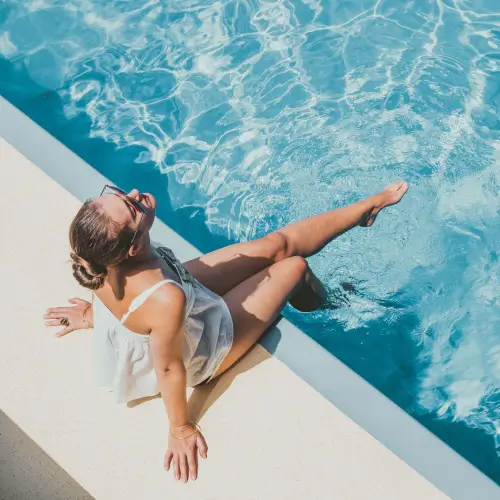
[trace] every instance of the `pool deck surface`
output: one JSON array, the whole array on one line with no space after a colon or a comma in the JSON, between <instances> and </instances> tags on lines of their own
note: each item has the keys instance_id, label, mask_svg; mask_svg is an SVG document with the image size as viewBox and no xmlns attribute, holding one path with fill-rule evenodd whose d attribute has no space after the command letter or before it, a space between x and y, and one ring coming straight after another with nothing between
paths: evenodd
<instances>
[{"instance_id":1,"label":"pool deck surface","mask_svg":"<svg viewBox=\"0 0 500 500\"><path fill-rule=\"evenodd\" d=\"M127 499L265 500L304 499L435 500L448 498L435 487L279 361L260 346L255 347L246 358L215 384L188 393L192 417L199 419L209 446L209 459L201 462L199 480L185 485L178 483L162 469L168 426L162 401L156 399L130 407L115 404L112 395L94 387L91 370L91 331L79 331L58 340L42 322L45 308L66 304L66 299L75 296L89 298L89 294L78 286L70 272L67 229L81 202L0 137L0 182L3 188L0 204L2 216L2 244L0 248L0 273L5 286L2 296L3 326L0 338L0 499L66 498Z\"/></svg>"}]
</instances>

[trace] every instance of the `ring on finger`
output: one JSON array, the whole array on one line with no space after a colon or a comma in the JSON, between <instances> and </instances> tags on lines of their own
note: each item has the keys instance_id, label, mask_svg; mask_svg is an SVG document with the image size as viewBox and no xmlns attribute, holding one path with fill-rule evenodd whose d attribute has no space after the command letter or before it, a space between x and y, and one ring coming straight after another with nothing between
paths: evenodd
<instances>
[{"instance_id":1,"label":"ring on finger","mask_svg":"<svg viewBox=\"0 0 500 500\"><path fill-rule=\"evenodd\" d=\"M65 327L69 326L69 321L67 317L64 317L60 319L60 324L63 326L67 326Z\"/></svg>"}]
</instances>

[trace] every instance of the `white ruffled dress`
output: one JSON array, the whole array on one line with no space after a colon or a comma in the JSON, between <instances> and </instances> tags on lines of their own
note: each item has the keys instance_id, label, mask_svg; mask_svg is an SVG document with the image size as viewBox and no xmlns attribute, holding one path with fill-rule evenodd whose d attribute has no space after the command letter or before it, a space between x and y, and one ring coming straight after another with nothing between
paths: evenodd
<instances>
[{"instance_id":1,"label":"white ruffled dress","mask_svg":"<svg viewBox=\"0 0 500 500\"><path fill-rule=\"evenodd\" d=\"M122 403L136 399L159 394L158 382L153 366L152 354L149 343L149 335L136 334L127 328L123 324L131 313L140 307L155 291L166 283L173 283L184 291L186 296L185 339L183 356L187 374L188 386L193 387L212 378L231 348L233 340L233 323L228 307L222 298L205 287L190 275L167 247L156 247L159 253L176 273L180 281L168 279L159 282L136 297L132 302L128 311L120 322L95 294L93 304L94 324L93 341L95 376L97 384L106 388L115 393L117 402Z\"/></svg>"}]
</instances>

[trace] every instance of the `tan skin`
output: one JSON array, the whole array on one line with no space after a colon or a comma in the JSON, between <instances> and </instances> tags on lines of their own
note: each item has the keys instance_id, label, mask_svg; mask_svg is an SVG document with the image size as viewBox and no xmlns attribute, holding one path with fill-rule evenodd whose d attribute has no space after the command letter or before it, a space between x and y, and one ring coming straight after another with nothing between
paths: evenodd
<instances>
[{"instance_id":1,"label":"tan skin","mask_svg":"<svg viewBox=\"0 0 500 500\"><path fill-rule=\"evenodd\" d=\"M325 295L324 288L308 267L305 258L316 253L337 236L356 226L371 226L380 210L399 202L409 188L407 183L399 182L391 185L378 194L354 204L293 223L260 239L229 246L184 263L187 270L201 283L222 297L228 306L234 325L234 340L230 351L217 371L217 376L223 373L243 356L258 340L279 315L287 300L299 310L310 311L321 305ZM136 333L149 336L155 369L168 416L171 430L164 465L166 470L172 469L176 479L187 482L189 478L196 480L198 473L198 455L207 458L207 444L202 434L189 422L186 393L186 370L183 363L184 321L185 295L178 287L169 283L158 289L125 323L126 327ZM95 199L120 226L127 226L134 231L139 226L138 236L125 261L117 267L110 267L103 287L94 293L117 318L121 318L137 295L156 283L166 278L177 279L168 265L160 259L150 241L149 232L155 217L156 201L153 196L133 190L128 195L141 203L148 210L142 219L125 197L117 194L107 194ZM70 299L71 306L48 309L44 319L47 326L60 326L61 318L68 317L69 325L58 332L57 336L63 336L75 330L89 328L82 315L85 309L87 319L93 324L92 305L83 299Z\"/></svg>"}]
</instances>

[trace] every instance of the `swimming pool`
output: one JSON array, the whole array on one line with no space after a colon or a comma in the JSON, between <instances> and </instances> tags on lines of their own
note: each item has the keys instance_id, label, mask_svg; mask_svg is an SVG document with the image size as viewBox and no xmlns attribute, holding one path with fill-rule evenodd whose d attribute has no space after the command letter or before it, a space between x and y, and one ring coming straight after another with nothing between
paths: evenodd
<instances>
[{"instance_id":1,"label":"swimming pool","mask_svg":"<svg viewBox=\"0 0 500 500\"><path fill-rule=\"evenodd\" d=\"M498 86L500 51L500 9L491 1L356 1L350 2L176 1L167 3L86 0L21 2L6 0L0 7L0 93L120 186L152 189L164 204L158 216L205 252L231 241L256 237L292 220L359 199L395 179L405 178L413 188L401 205L384 213L371 230L356 229L309 261L343 307L306 316L287 309L288 318L499 483L500 347L497 331L500 316L496 288L499 277L497 216L499 208L497 161L500 129Z\"/></svg>"}]
</instances>

